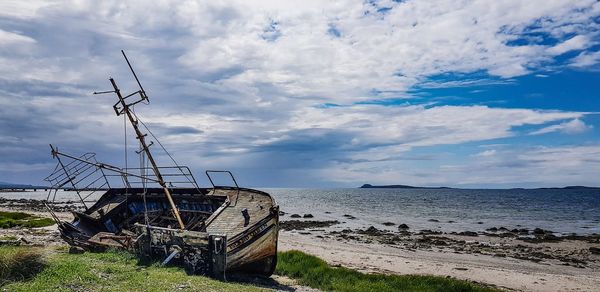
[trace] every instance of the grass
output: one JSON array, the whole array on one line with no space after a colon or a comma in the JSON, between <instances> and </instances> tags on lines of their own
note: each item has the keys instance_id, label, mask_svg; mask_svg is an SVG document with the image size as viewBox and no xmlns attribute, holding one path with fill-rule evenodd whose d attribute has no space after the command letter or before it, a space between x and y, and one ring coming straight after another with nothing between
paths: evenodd
<instances>
[{"instance_id":1,"label":"grass","mask_svg":"<svg viewBox=\"0 0 600 292\"><path fill-rule=\"evenodd\" d=\"M17 227L22 227L29 228L50 226L55 224L54 220L47 218L42 218L31 214L20 212L6 212L0 211L0 228L4 229L8 228Z\"/></svg>"},{"instance_id":2,"label":"grass","mask_svg":"<svg viewBox=\"0 0 600 292\"><path fill-rule=\"evenodd\" d=\"M213 291L262 291L258 287L233 283L221 282L207 277L187 275L183 269L176 267L162 267L157 264L147 265L138 265L138 260L134 256L124 252L113 251L102 253L69 254L61 250L48 250L46 268L28 280L13 281L0 288L9 291L70 291L74 290L89 291L103 290L108 291L163 291L186 290L198 291L202 290ZM0 247L0 254L4 254L7 249L6 247ZM14 247L10 249L31 249L24 247Z\"/></svg>"},{"instance_id":3,"label":"grass","mask_svg":"<svg viewBox=\"0 0 600 292\"><path fill-rule=\"evenodd\" d=\"M327 291L498 291L498 290L474 284L470 282L456 279L434 276L365 274L354 270L341 267L331 267L324 261L317 257L298 251L278 252L278 262L276 270L276 274L287 276L298 280L300 284Z\"/></svg>"},{"instance_id":4,"label":"grass","mask_svg":"<svg viewBox=\"0 0 600 292\"><path fill-rule=\"evenodd\" d=\"M46 262L41 249L12 247L5 246L0 248L0 286L13 281L21 281L29 279L33 277L38 273L42 271L46 265Z\"/></svg>"},{"instance_id":5,"label":"grass","mask_svg":"<svg viewBox=\"0 0 600 292\"><path fill-rule=\"evenodd\" d=\"M0 291L71 291L75 290L88 291L102 290L107 291L171 291L175 290L242 291L260 291L264 289L252 285L218 281L207 277L187 275L181 267L163 267L158 264L141 265L135 256L126 252L112 251L100 253L68 254L64 248L44 249L25 247L16 247L0 246ZM300 284L327 291L498 291L465 281L448 278L429 276L409 276L366 274L345 268L332 267L319 258L297 251L279 252L276 273L297 279Z\"/></svg>"}]
</instances>

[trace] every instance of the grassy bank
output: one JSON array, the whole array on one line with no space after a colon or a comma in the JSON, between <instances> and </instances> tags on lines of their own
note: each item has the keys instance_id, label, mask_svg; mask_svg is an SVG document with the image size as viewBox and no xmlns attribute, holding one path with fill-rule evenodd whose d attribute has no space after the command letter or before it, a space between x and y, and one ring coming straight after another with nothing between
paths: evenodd
<instances>
[{"instance_id":1,"label":"grassy bank","mask_svg":"<svg viewBox=\"0 0 600 292\"><path fill-rule=\"evenodd\" d=\"M20 227L29 228L50 226L55 224L54 220L47 218L43 218L33 215L27 213L17 212L6 212L0 211L0 228L5 228Z\"/></svg>"},{"instance_id":2,"label":"grassy bank","mask_svg":"<svg viewBox=\"0 0 600 292\"><path fill-rule=\"evenodd\" d=\"M398 275L365 274L350 269L338 267L331 267L324 261L314 256L298 251L279 252L276 273L282 275L297 279L300 284L323 290L332 291L497 291L495 289L484 287L465 281L449 278L432 276Z\"/></svg>"},{"instance_id":3,"label":"grassy bank","mask_svg":"<svg viewBox=\"0 0 600 292\"><path fill-rule=\"evenodd\" d=\"M140 265L135 257L129 253L115 251L103 253L68 254L65 250L0 246L0 290L15 291L70 291L74 290L93 291L97 290L116 291L169 291L178 290L239 291L259 291L264 289L247 284L224 282L201 276L189 276L179 267L162 267L157 264L147 265ZM297 279L300 284L328 291L495 291L464 281L440 277L424 276L402 276L365 274L345 268L331 267L319 258L296 251L280 252L276 273Z\"/></svg>"}]
</instances>

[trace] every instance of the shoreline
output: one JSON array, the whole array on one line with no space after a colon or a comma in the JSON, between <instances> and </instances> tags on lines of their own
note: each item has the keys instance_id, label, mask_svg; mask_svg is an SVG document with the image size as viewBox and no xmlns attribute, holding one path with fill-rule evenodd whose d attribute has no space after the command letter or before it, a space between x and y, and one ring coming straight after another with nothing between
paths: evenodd
<instances>
[{"instance_id":1,"label":"shoreline","mask_svg":"<svg viewBox=\"0 0 600 292\"><path fill-rule=\"evenodd\" d=\"M367 272L390 274L408 274L448 276L494 286L507 290L528 291L595 291L600 285L600 235L555 237L552 233L542 233L538 230L527 233L535 233L531 240L519 239L519 233L508 236L499 236L491 232L479 233L466 231L454 234L428 230L410 231L401 227L396 233L372 227L367 228L335 230L335 222L300 220L287 221L283 220L280 235L280 250L299 250L318 256L333 265L339 265Z\"/></svg>"},{"instance_id":2,"label":"shoreline","mask_svg":"<svg viewBox=\"0 0 600 292\"><path fill-rule=\"evenodd\" d=\"M512 230L500 230L480 232L467 231L459 232L444 232L428 230L415 230L398 222L386 222L386 229L373 227L362 228L358 227L350 228L338 220L316 220L310 216L303 218L294 218L289 214L282 213L279 240L279 251L299 250L319 257L331 264L371 273L449 276L493 286L508 290L527 291L593 291L600 286L600 253L600 235L570 236L557 236L546 230ZM0 238L13 237L19 244L32 245L65 245L55 225L42 228L0 229ZM0 199L0 211L21 211L48 217L48 213L40 201L28 199ZM77 206L65 204L57 214L61 219L68 220L72 219L69 209ZM346 214L340 220L353 220Z\"/></svg>"},{"instance_id":3,"label":"shoreline","mask_svg":"<svg viewBox=\"0 0 600 292\"><path fill-rule=\"evenodd\" d=\"M462 279L493 286L511 291L595 291L600 285L600 271L597 266L583 269L574 267L567 267L552 263L538 263L506 257L501 258L488 255L474 254L459 254L435 250L409 250L387 245L347 241L343 242L331 239L311 237L292 232L284 232L280 234L280 250L300 250L318 256L333 265L339 265L365 272L389 274L408 274L446 276Z\"/></svg>"},{"instance_id":4,"label":"shoreline","mask_svg":"<svg viewBox=\"0 0 600 292\"><path fill-rule=\"evenodd\" d=\"M362 228L371 226L386 229L383 223L390 221L407 224L414 229L426 229L446 232L483 231L487 229L504 227L510 230L527 228L531 230L538 228L555 231L555 235L569 235L574 233L578 235L600 234L600 218L597 214L597 200L589 194L579 197L586 202L582 205L574 205L573 201L567 206L556 207L560 196L576 196L580 193L550 194L540 193L535 195L528 194L534 202L523 203L526 207L515 203L525 198L518 194L510 199L513 194L507 194L508 200L497 200L491 194L474 194L460 193L456 194L462 202L470 196L475 196L485 207L469 208L462 210L462 203L448 201L448 205L440 205L440 203L448 200L446 195L432 193L415 197L400 193L396 201L396 195L381 189L371 195L370 190L350 189L331 189L332 193L320 189L306 193L297 189L263 189L272 195L285 212L301 214L312 213L315 220L335 220L344 221L343 228ZM33 192L0 194L0 204L31 200L30 208L46 209L39 203L47 198L47 192ZM77 195L73 192L58 192L56 198L61 207L71 208L81 204L73 200ZM347 194L347 205L329 198ZM393 200L384 206L380 204L369 205L377 200ZM535 199L547 195L554 197L549 201ZM365 196L376 196L369 202L364 201ZM343 214L353 214L351 218L344 217ZM539 203L543 205L537 207L530 207ZM575 210L583 209L575 214ZM398 201L405 202L400 205ZM96 195L90 202L95 200Z\"/></svg>"}]
</instances>

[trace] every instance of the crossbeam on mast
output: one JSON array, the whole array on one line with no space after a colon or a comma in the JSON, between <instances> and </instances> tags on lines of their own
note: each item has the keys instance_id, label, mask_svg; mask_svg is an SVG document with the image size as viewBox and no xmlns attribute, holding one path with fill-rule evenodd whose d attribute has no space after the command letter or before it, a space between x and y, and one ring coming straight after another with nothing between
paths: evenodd
<instances>
[{"instance_id":1,"label":"crossbeam on mast","mask_svg":"<svg viewBox=\"0 0 600 292\"><path fill-rule=\"evenodd\" d=\"M167 186L151 153L145 139L146 135L141 132L138 126L138 122L130 110L131 105L126 102L113 78L109 78L116 94L119 99L119 103L121 107L120 111L115 107L116 114L125 113L136 133L137 138L142 146L142 151L144 151L152 167L154 173L167 198L172 209L173 214L179 225L182 230L186 228L182 220L178 209L171 195L171 193ZM147 98L141 89L140 94L142 99Z\"/></svg>"},{"instance_id":2,"label":"crossbeam on mast","mask_svg":"<svg viewBox=\"0 0 600 292\"><path fill-rule=\"evenodd\" d=\"M139 140L141 147L140 151L145 153L151 165L157 181L160 186L162 187L171 207L173 215L177 221L181 230L185 229L185 226L181 218L180 213L173 199L170 191L149 149L152 144L147 144L145 138L147 135L142 133L138 126L138 121L134 114L130 111L130 107L138 103L148 99L148 98L124 51L122 49L121 51L126 61L140 88L140 90L126 96L122 95L114 79L109 77L109 79L113 87L112 91L95 92L95 94L109 93L114 92L118 98L118 102L113 105L113 107L117 116L124 114L126 115L135 131L137 139ZM140 99L136 101L127 103L126 99L137 94L140 94Z\"/></svg>"}]
</instances>

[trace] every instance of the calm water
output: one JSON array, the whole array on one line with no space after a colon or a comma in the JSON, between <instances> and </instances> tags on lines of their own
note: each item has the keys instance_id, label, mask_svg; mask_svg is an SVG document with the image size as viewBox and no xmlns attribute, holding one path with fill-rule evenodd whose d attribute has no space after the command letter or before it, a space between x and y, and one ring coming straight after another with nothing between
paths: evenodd
<instances>
[{"instance_id":1,"label":"calm water","mask_svg":"<svg viewBox=\"0 0 600 292\"><path fill-rule=\"evenodd\" d=\"M583 234L600 233L600 190L505 190L407 189L264 189L274 196L284 212L288 213L283 219L293 213L303 214L311 213L318 219L343 219L347 225L365 227L371 225L382 228L382 222L406 223L413 229L428 229L446 231L480 231L490 227L531 228L539 227L561 233L573 233ZM355 215L356 220L344 219L343 214ZM428 222L431 218L440 222Z\"/></svg>"},{"instance_id":2,"label":"calm water","mask_svg":"<svg viewBox=\"0 0 600 292\"><path fill-rule=\"evenodd\" d=\"M406 223L413 229L428 229L446 231L480 231L490 227L525 228L531 229L538 227L562 233L573 233L583 234L600 233L600 190L467 190L445 189L436 190L428 189L262 189L273 195L286 215L281 219L288 220L290 214L296 213L302 215L308 213L313 214L316 220L338 220L346 222L335 228L375 226L379 228L385 228L381 223L385 222ZM46 199L47 192L0 193L0 197L12 198ZM59 192L56 199L75 200L75 195L70 192ZM354 220L343 218L344 213L358 217ZM428 222L431 218L440 222Z\"/></svg>"}]
</instances>

